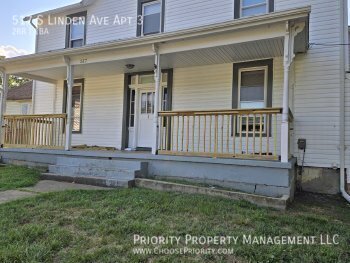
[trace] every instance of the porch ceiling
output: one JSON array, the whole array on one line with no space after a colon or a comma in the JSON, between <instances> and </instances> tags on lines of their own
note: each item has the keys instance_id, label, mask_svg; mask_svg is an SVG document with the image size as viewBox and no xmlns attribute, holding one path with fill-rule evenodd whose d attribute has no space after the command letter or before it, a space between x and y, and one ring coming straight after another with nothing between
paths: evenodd
<instances>
[{"instance_id":1,"label":"porch ceiling","mask_svg":"<svg viewBox=\"0 0 350 263\"><path fill-rule=\"evenodd\" d=\"M283 56L284 39L281 36L280 38L268 39L258 41L200 49L161 55L161 68L174 68L207 65L229 63L269 58ZM154 66L154 56L146 56L144 57L136 58L113 61L101 62L90 64L76 65L74 74L76 78L82 78L104 76L134 72L152 71ZM55 68L43 69L35 71L28 71L24 73L18 73L20 75L40 80L61 80L66 78L66 67L62 66ZM131 64L135 65L135 69L129 70L124 65Z\"/></svg>"}]
</instances>

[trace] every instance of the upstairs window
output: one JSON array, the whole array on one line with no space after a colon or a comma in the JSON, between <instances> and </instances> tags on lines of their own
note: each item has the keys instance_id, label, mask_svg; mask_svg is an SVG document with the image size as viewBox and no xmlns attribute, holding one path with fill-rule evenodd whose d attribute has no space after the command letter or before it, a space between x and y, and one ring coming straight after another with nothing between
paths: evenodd
<instances>
[{"instance_id":1,"label":"upstairs window","mask_svg":"<svg viewBox=\"0 0 350 263\"><path fill-rule=\"evenodd\" d=\"M265 14L274 11L274 0L235 0L235 18L247 17L257 15Z\"/></svg>"},{"instance_id":2,"label":"upstairs window","mask_svg":"<svg viewBox=\"0 0 350 263\"><path fill-rule=\"evenodd\" d=\"M68 48L72 48L84 46L86 41L86 12L75 14L68 16L70 22L67 26L67 40L66 47Z\"/></svg>"},{"instance_id":3,"label":"upstairs window","mask_svg":"<svg viewBox=\"0 0 350 263\"><path fill-rule=\"evenodd\" d=\"M137 36L144 36L158 33L163 32L164 16L164 0L151 1L143 0L139 0L138 15L139 19L138 20L138 29Z\"/></svg>"}]
</instances>

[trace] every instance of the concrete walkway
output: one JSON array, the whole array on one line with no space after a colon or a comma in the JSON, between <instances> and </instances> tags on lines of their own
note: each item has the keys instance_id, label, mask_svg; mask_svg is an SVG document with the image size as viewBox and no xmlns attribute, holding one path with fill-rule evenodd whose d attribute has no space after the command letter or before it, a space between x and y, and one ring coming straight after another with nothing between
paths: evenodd
<instances>
[{"instance_id":1,"label":"concrete walkway","mask_svg":"<svg viewBox=\"0 0 350 263\"><path fill-rule=\"evenodd\" d=\"M111 188L107 188L94 186L86 185L71 183L53 181L47 180L43 180L36 185L32 187L21 188L16 190L11 190L0 192L0 204L1 204L24 198L35 196L42 193L57 192L69 190L111 190Z\"/></svg>"}]
</instances>

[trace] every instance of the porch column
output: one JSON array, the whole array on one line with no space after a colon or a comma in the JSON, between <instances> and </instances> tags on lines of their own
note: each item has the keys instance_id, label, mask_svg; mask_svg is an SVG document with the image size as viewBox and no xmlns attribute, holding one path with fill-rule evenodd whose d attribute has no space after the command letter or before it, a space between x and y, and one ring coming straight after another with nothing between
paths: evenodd
<instances>
[{"instance_id":1,"label":"porch column","mask_svg":"<svg viewBox=\"0 0 350 263\"><path fill-rule=\"evenodd\" d=\"M65 150L67 151L71 150L72 134L72 93L74 82L74 67L70 64L70 60L69 58L65 58L66 63L67 67L67 112L66 129L65 131L66 135Z\"/></svg>"},{"instance_id":2,"label":"porch column","mask_svg":"<svg viewBox=\"0 0 350 263\"><path fill-rule=\"evenodd\" d=\"M2 75L2 82L3 86L1 90L0 88L1 95L0 106L0 146L3 142L4 134L4 126L3 128L4 122L4 117L3 119L6 109L6 105L8 89L9 75L3 70L1 71Z\"/></svg>"},{"instance_id":3,"label":"porch column","mask_svg":"<svg viewBox=\"0 0 350 263\"><path fill-rule=\"evenodd\" d=\"M158 147L159 129L159 120L158 116L159 112L159 100L161 84L160 82L161 80L161 74L160 57L158 45L153 44L153 49L155 56L154 74L155 84L155 93L154 108L153 127L154 143L152 149L152 154L157 154Z\"/></svg>"},{"instance_id":4,"label":"porch column","mask_svg":"<svg viewBox=\"0 0 350 263\"><path fill-rule=\"evenodd\" d=\"M282 113L281 134L281 162L286 164L289 160L289 81L290 67L292 62L294 58L294 37L291 33L291 27L288 21L286 24L286 31L284 43L284 71L283 94L283 109Z\"/></svg>"}]
</instances>

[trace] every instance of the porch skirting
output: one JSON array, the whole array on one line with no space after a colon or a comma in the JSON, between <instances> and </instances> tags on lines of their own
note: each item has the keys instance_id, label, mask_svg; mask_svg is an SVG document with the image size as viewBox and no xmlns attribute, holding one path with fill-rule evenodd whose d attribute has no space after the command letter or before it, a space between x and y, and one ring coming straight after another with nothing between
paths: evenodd
<instances>
[{"instance_id":1,"label":"porch skirting","mask_svg":"<svg viewBox=\"0 0 350 263\"><path fill-rule=\"evenodd\" d=\"M166 178L186 180L194 182L202 182L223 187L266 196L277 197L285 195L289 196L290 200L293 200L295 188L295 159L291 159L288 163L281 163L277 161L230 159L195 157L169 156L152 155L151 153L139 152L130 152L84 151L74 151L31 149L0 149L1 162L24 165L47 167L50 165L55 165L58 157L84 158L116 160L139 161L148 162L148 177L155 178Z\"/></svg>"}]
</instances>

